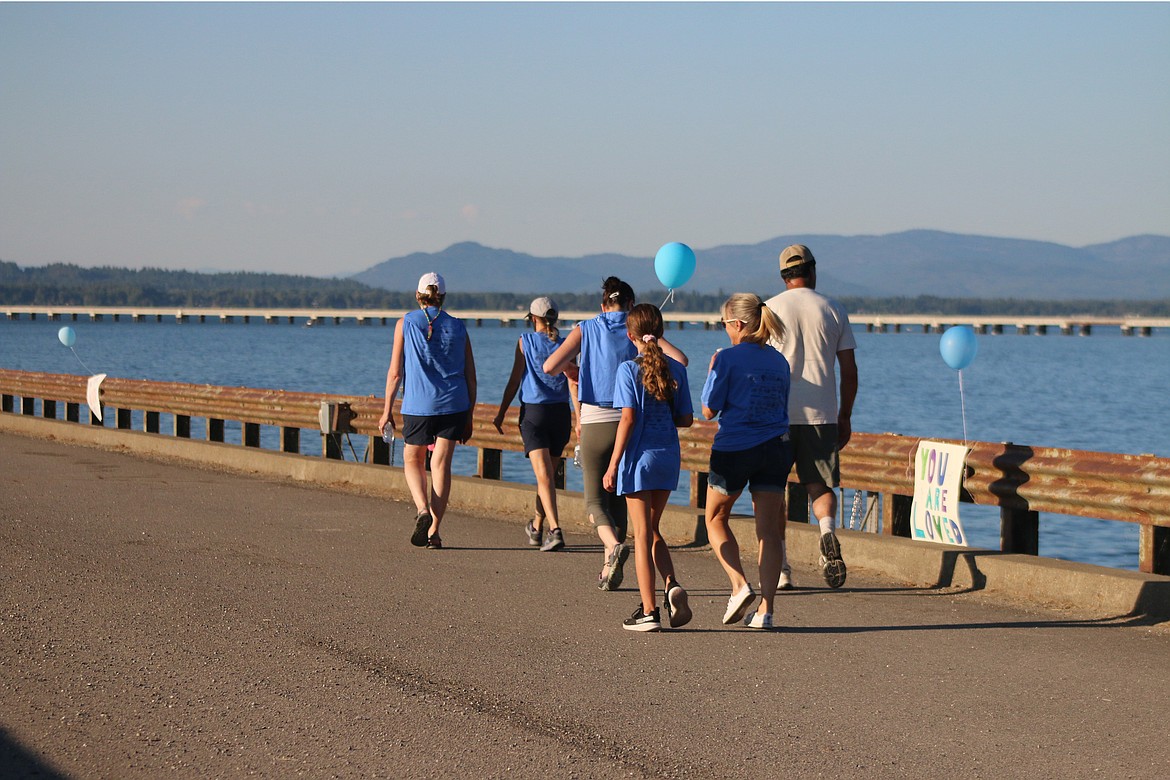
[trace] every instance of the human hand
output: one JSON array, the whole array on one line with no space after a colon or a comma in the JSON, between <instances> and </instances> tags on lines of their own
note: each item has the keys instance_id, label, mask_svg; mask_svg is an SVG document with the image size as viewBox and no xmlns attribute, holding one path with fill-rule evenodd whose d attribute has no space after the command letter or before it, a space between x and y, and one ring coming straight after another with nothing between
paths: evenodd
<instances>
[{"instance_id":1,"label":"human hand","mask_svg":"<svg viewBox=\"0 0 1170 780\"><path fill-rule=\"evenodd\" d=\"M612 493L616 491L616 466L611 465L603 476L602 484L605 490Z\"/></svg>"}]
</instances>

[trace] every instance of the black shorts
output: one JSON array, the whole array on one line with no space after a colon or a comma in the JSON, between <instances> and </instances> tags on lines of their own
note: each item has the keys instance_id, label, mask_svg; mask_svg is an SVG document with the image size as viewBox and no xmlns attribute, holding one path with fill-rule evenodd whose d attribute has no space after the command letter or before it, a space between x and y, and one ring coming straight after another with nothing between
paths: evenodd
<instances>
[{"instance_id":1,"label":"black shorts","mask_svg":"<svg viewBox=\"0 0 1170 780\"><path fill-rule=\"evenodd\" d=\"M405 444L417 446L427 446L434 443L439 438L459 441L463 440L468 411L431 416L403 415L402 436Z\"/></svg>"},{"instance_id":2,"label":"black shorts","mask_svg":"<svg viewBox=\"0 0 1170 780\"><path fill-rule=\"evenodd\" d=\"M522 404L520 414L520 430L526 455L535 450L548 449L552 457L560 458L570 438L572 423L570 405L565 403L553 404Z\"/></svg>"},{"instance_id":3,"label":"black shorts","mask_svg":"<svg viewBox=\"0 0 1170 780\"><path fill-rule=\"evenodd\" d=\"M788 433L748 449L739 451L726 451L712 450L709 463L708 486L713 489L728 496L740 494L746 486L751 485L751 491L773 492L784 493L793 459Z\"/></svg>"}]
</instances>

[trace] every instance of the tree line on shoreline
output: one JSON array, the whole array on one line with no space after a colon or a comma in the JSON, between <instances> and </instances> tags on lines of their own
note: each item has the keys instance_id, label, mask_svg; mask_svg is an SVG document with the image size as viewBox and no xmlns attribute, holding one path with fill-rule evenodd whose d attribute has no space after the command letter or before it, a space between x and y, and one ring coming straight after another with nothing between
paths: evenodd
<instances>
[{"instance_id":1,"label":"tree line on shoreline","mask_svg":"<svg viewBox=\"0 0 1170 780\"><path fill-rule=\"evenodd\" d=\"M392 291L369 286L352 280L252 272L208 273L154 269L85 268L61 264L25 269L13 263L0 261L0 304L51 306L131 306L191 308L231 307L250 308L405 309L415 307L414 291ZM838 298L850 313L865 314L1020 315L1170 316L1170 300L1056 300L953 298L923 295L900 297L842 297ZM598 307L598 292L528 293L504 292L451 292L446 305L453 310L525 311L534 295L549 294L564 311L590 311ZM707 313L717 312L728 294L703 294L677 290L669 307L675 311ZM665 289L641 291L640 300L658 304L666 297Z\"/></svg>"}]
</instances>

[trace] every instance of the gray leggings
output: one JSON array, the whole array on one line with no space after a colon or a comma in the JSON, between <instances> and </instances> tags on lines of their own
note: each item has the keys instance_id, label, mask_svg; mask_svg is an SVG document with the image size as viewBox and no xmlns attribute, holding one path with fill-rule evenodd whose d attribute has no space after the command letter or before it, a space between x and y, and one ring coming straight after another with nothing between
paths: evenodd
<instances>
[{"instance_id":1,"label":"gray leggings","mask_svg":"<svg viewBox=\"0 0 1170 780\"><path fill-rule=\"evenodd\" d=\"M593 516L595 525L606 525L612 527L619 541L625 541L627 534L627 514L625 498L604 490L602 482L604 474L608 468L616 438L618 421L581 424L580 431L581 459L583 472L584 494L587 512Z\"/></svg>"}]
</instances>

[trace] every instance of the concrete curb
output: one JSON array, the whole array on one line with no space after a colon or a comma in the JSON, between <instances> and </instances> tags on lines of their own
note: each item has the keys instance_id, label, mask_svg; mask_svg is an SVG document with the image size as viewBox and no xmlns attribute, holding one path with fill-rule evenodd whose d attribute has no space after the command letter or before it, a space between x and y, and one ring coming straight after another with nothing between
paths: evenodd
<instances>
[{"instance_id":1,"label":"concrete curb","mask_svg":"<svg viewBox=\"0 0 1170 780\"><path fill-rule=\"evenodd\" d=\"M1097 617L1139 617L1170 621L1170 578L1059 560L913 541L903 538L843 530L837 532L849 569L862 569L923 589L944 588L981 593L1042 607L1073 611ZM146 458L182 460L192 465L309 484L324 488L410 501L409 491L401 468L313 458L225 444L86 425L13 414L0 414L0 430L23 436L125 452ZM532 515L536 491L531 486L466 477L454 477L452 510L515 520L518 526ZM706 544L702 515L690 508L669 506L660 529L671 545ZM786 528L789 560L816 562L819 557L819 532L814 524L790 525ZM560 491L557 500L564 527L572 531L590 532L581 493ZM754 522L749 518L732 518L731 527L741 542L754 538Z\"/></svg>"}]
</instances>

